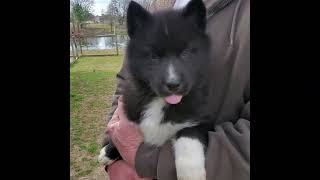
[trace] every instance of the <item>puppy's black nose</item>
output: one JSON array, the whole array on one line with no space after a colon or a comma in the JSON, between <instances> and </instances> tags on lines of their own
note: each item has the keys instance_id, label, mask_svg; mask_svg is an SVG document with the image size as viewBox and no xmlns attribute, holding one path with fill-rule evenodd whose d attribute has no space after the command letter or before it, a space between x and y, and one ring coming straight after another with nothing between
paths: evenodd
<instances>
[{"instance_id":1,"label":"puppy's black nose","mask_svg":"<svg viewBox=\"0 0 320 180\"><path fill-rule=\"evenodd\" d=\"M166 85L168 89L168 90L173 91L179 90L178 89L180 86L180 82L176 81L171 81L173 82L167 82Z\"/></svg>"}]
</instances>

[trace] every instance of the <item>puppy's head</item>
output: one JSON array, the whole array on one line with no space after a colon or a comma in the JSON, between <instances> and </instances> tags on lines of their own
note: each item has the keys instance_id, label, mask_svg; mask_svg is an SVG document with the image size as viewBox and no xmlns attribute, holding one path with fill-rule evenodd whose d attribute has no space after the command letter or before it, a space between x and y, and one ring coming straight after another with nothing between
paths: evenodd
<instances>
[{"instance_id":1,"label":"puppy's head","mask_svg":"<svg viewBox=\"0 0 320 180\"><path fill-rule=\"evenodd\" d=\"M129 70L134 77L148 86L157 96L164 97L168 103L173 104L179 103L182 97L188 94L197 84L199 76L205 68L208 60L207 55L208 55L209 41L205 33L206 21L206 10L202 0L191 0L184 9L176 10L172 10L164 11L152 14L147 11L141 6L135 2L131 1L128 8L127 17L127 22L128 34L130 38L127 49L127 56L129 64Z\"/></svg>"}]
</instances>

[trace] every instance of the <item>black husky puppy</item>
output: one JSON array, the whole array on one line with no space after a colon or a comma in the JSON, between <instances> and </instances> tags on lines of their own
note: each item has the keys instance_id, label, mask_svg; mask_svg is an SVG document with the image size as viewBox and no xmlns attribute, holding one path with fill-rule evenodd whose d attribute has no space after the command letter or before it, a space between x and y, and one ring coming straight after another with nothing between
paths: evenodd
<instances>
[{"instance_id":1,"label":"black husky puppy","mask_svg":"<svg viewBox=\"0 0 320 180\"><path fill-rule=\"evenodd\" d=\"M168 10L151 14L138 4L132 1L130 3L127 11L127 22L128 34L130 38L127 48L126 53L128 60L129 79L126 80L126 87L123 97L124 109L128 119L138 124L144 136L144 142L152 145L159 146L163 145L166 141L171 139L173 144L177 176L179 180L206 180L205 163L205 153L208 141L207 133L213 125L212 113L208 107L209 79L210 79L208 70L211 63L211 59L209 54L210 46L209 39L205 32L206 24L206 10L202 0L191 0L183 9L175 10ZM99 158L103 164L107 164L111 161L121 157L111 142L101 150Z\"/></svg>"}]
</instances>

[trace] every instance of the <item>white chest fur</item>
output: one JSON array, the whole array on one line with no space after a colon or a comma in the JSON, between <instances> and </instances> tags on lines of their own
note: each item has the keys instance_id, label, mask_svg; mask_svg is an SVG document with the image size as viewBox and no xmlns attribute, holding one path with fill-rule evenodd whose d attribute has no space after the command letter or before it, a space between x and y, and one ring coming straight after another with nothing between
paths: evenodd
<instances>
[{"instance_id":1,"label":"white chest fur","mask_svg":"<svg viewBox=\"0 0 320 180\"><path fill-rule=\"evenodd\" d=\"M189 122L185 123L180 123L180 124L169 122L165 123L161 123L162 120L164 116L163 106L164 107L166 103L163 99L164 98L155 98L154 100L149 103L146 107L146 109L143 113L142 121L141 122L139 126L144 136L144 141L148 143L153 145L160 146L166 142L166 141L174 136L176 132L186 127L189 127L193 125Z\"/></svg>"}]
</instances>

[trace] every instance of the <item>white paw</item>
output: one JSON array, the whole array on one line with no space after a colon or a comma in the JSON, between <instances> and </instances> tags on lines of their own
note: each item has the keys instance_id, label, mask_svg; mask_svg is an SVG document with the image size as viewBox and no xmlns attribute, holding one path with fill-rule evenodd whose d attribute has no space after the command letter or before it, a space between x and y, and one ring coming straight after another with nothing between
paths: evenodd
<instances>
[{"instance_id":1,"label":"white paw","mask_svg":"<svg viewBox=\"0 0 320 180\"><path fill-rule=\"evenodd\" d=\"M106 156L106 153L105 148L107 147L103 147L100 151L100 153L98 157L98 160L100 164L105 165L110 165L113 161L109 158Z\"/></svg>"},{"instance_id":2,"label":"white paw","mask_svg":"<svg viewBox=\"0 0 320 180\"><path fill-rule=\"evenodd\" d=\"M175 160L177 175L177 179L180 180L206 180L205 161L203 146L197 139L193 139L184 137L181 137L176 141L174 145L175 151Z\"/></svg>"},{"instance_id":3,"label":"white paw","mask_svg":"<svg viewBox=\"0 0 320 180\"><path fill-rule=\"evenodd\" d=\"M197 167L193 165L186 165L178 166L176 164L177 168L177 179L180 180L206 180L206 172L204 167Z\"/></svg>"}]
</instances>

